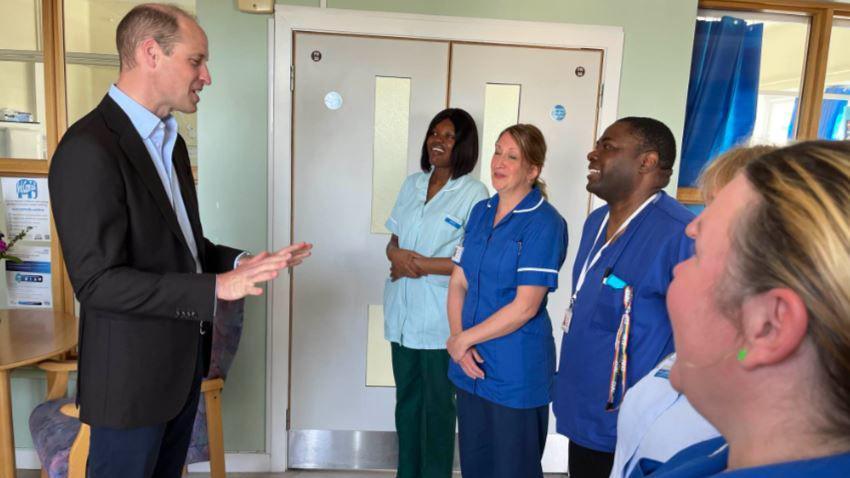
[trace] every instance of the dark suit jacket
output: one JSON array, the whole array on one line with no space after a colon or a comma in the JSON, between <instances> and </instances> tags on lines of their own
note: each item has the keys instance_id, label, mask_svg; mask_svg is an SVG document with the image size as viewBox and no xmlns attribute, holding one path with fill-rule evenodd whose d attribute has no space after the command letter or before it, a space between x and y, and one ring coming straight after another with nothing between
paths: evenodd
<instances>
[{"instance_id":1,"label":"dark suit jacket","mask_svg":"<svg viewBox=\"0 0 850 478\"><path fill-rule=\"evenodd\" d=\"M198 349L202 349L204 369L208 368L211 333L199 334L200 321L212 321L215 301L215 273L229 270L240 251L210 243L203 236L186 144L178 136L172 156L204 273L196 273L195 264L154 164L137 131L121 108L107 95L96 108L68 129L53 156L49 173L51 203L59 238L72 285L81 305L78 394L82 421L91 425L118 428L146 426L165 422L177 415L188 397L196 369Z\"/></svg>"}]
</instances>

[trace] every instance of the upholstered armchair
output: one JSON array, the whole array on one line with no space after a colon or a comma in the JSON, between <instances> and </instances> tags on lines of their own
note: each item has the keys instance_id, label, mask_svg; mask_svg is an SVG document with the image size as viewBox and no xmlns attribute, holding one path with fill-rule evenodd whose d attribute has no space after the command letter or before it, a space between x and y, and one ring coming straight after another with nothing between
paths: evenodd
<instances>
[{"instance_id":1,"label":"upholstered armchair","mask_svg":"<svg viewBox=\"0 0 850 478\"><path fill-rule=\"evenodd\" d=\"M42 478L84 478L89 448L89 427L78 420L79 414L73 397L68 397L68 386L70 373L76 371L76 361L49 361L39 364L39 368L45 371L47 378L47 400L35 408L30 416L29 423L34 445L42 464ZM210 371L201 386L202 397L200 401L193 428L193 433L187 456L187 464L210 461L211 478L225 478L225 473L221 407L221 394L226 376L238 346L242 331L244 302L240 300L231 302L219 301L213 326L213 341Z\"/></svg>"}]
</instances>

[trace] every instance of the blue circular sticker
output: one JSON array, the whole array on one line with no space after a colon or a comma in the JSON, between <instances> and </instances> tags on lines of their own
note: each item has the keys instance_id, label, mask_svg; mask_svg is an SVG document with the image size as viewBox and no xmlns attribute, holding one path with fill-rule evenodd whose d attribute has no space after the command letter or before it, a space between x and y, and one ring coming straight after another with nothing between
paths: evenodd
<instances>
[{"instance_id":1,"label":"blue circular sticker","mask_svg":"<svg viewBox=\"0 0 850 478\"><path fill-rule=\"evenodd\" d=\"M330 91L332 92L327 93L324 98L324 102L327 108L331 110L335 110L339 109L342 105L343 101L341 95L334 91Z\"/></svg>"},{"instance_id":2,"label":"blue circular sticker","mask_svg":"<svg viewBox=\"0 0 850 478\"><path fill-rule=\"evenodd\" d=\"M558 104L553 107L550 115L552 119L559 122L564 120L566 115L566 108L562 105Z\"/></svg>"}]
</instances>

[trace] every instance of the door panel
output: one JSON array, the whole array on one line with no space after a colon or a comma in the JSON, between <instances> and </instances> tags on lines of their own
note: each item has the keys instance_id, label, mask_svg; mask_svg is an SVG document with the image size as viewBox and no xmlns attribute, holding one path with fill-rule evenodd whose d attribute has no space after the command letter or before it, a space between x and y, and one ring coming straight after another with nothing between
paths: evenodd
<instances>
[{"instance_id":1,"label":"door panel","mask_svg":"<svg viewBox=\"0 0 850 478\"><path fill-rule=\"evenodd\" d=\"M367 386L367 336L371 322L374 337L389 265L384 252L389 236L381 226L405 175L418 170L421 147L429 120L447 104L468 110L478 124L482 155L475 173L489 186L489 164L496 136L502 128L518 121L536 124L546 136L548 151L543 177L548 182L550 200L568 221L570 245L558 292L550 296L549 307L556 339L560 343L560 320L569 298L571 266L590 199L585 189L586 155L595 140L602 51L523 47L305 33L296 33L294 53L295 76L293 100L293 239L314 241L316 250L308 263L294 270L292 283L289 465L295 468L391 468L395 467L394 388ZM565 464L562 447L553 447L558 455L553 461ZM369 360L374 366L377 354L373 346Z\"/></svg>"},{"instance_id":2,"label":"door panel","mask_svg":"<svg viewBox=\"0 0 850 478\"><path fill-rule=\"evenodd\" d=\"M422 141L431 117L446 106L448 42L441 42L298 33L295 39L295 73L293 155L293 239L314 241L314 254L309 263L293 272L291 368L291 430L394 430L394 387L366 387L366 366L369 305L381 305L389 265L384 252L390 235L372 232L373 196L393 202L405 176L418 169ZM373 184L375 154L386 165L398 151L401 167L387 173L379 185ZM379 131L399 132L387 122L410 121L406 138L376 138L375 132L376 102ZM406 118L398 116L399 95L405 95L404 85L380 80L381 78L409 78L409 112ZM395 143L406 140L407 148L399 149ZM375 186L381 186L382 194L372 194ZM394 111L380 110L386 104ZM387 97L376 98L376 90Z\"/></svg>"}]
</instances>

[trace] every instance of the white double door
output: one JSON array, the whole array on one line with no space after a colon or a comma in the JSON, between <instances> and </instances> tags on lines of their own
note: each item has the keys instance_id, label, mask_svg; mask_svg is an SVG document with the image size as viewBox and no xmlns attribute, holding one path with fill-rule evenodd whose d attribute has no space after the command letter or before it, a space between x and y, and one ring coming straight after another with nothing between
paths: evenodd
<instances>
[{"instance_id":1,"label":"white double door","mask_svg":"<svg viewBox=\"0 0 850 478\"><path fill-rule=\"evenodd\" d=\"M336 457L337 464L324 463L319 451L303 462L305 436L310 436L310 447L335 447L333 443L322 444L322 435L332 441L350 432L394 432L394 387L369 385L384 382L389 365L379 329L383 289L389 267L384 250L390 236L382 227L405 176L418 170L422 145L431 117L448 106L466 109L476 120L482 151L475 174L490 187L489 165L497 133L515 122L534 123L544 134L549 148L543 176L549 185L550 201L568 221L570 240L568 257L560 277L560 289L549 297L549 310L555 332L560 330L560 321L569 299L571 266L590 199L585 189L587 166L586 154L595 140L599 100L602 50L545 48L296 32L294 39L292 239L315 242L314 257L293 272L291 294L290 465L342 467L351 460Z\"/></svg>"}]
</instances>

